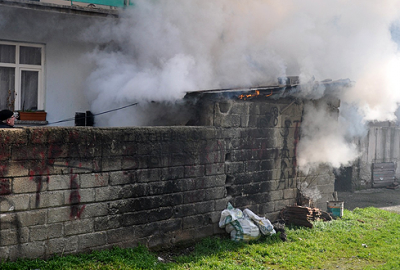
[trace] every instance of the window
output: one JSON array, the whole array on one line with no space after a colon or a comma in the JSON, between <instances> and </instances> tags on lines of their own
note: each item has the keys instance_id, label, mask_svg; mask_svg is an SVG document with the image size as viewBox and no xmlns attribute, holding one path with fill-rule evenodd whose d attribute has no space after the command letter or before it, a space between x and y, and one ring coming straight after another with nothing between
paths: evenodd
<instances>
[{"instance_id":1,"label":"window","mask_svg":"<svg viewBox=\"0 0 400 270\"><path fill-rule=\"evenodd\" d=\"M3 42L0 41L0 109L21 110L44 110L44 91L43 87L44 59L44 45L23 43Z\"/></svg>"}]
</instances>

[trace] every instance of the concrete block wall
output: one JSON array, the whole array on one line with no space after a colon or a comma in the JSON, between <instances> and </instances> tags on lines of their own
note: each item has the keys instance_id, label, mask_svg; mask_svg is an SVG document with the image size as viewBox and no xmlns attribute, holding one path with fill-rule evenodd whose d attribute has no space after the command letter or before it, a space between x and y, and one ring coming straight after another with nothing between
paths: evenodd
<instances>
[{"instance_id":1,"label":"concrete block wall","mask_svg":"<svg viewBox=\"0 0 400 270\"><path fill-rule=\"evenodd\" d=\"M163 248L195 241L201 238L226 232L218 228L219 216L229 200L237 208L247 208L274 221L282 207L295 203L297 195L295 157L299 124L288 124L289 115L283 113L302 111L288 108L284 110L290 103L278 108L279 114L271 126L205 127L88 128L81 127L61 128L32 128L0 130L0 259L35 258L44 258L57 254L67 254L107 248L114 246L131 247L141 243L150 248ZM334 185L328 181L319 185L328 187ZM301 119L295 112L292 119Z\"/></svg>"}]
</instances>

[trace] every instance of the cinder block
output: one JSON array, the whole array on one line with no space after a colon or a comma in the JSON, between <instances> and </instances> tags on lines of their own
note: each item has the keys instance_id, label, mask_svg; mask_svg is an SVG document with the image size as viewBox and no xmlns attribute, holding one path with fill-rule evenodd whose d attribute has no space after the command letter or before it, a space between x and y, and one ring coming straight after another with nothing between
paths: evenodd
<instances>
[{"instance_id":1,"label":"cinder block","mask_svg":"<svg viewBox=\"0 0 400 270\"><path fill-rule=\"evenodd\" d=\"M52 175L49 177L48 190L55 190L70 189L71 187L71 176L69 175Z\"/></svg>"},{"instance_id":2,"label":"cinder block","mask_svg":"<svg viewBox=\"0 0 400 270\"><path fill-rule=\"evenodd\" d=\"M125 198L125 199L129 198L133 198L145 196L149 194L150 194L149 189L149 185L145 184L132 184L130 185L125 185L121 187L120 194L121 198Z\"/></svg>"},{"instance_id":3,"label":"cinder block","mask_svg":"<svg viewBox=\"0 0 400 270\"><path fill-rule=\"evenodd\" d=\"M227 198L218 199L220 200L215 200L215 210L217 211L221 211L221 212L225 209L226 209L228 203L231 199L231 197L225 197Z\"/></svg>"},{"instance_id":4,"label":"cinder block","mask_svg":"<svg viewBox=\"0 0 400 270\"><path fill-rule=\"evenodd\" d=\"M50 131L47 129L31 129L29 135L28 133L28 137L29 139L32 144L45 144L48 140L49 135Z\"/></svg>"},{"instance_id":5,"label":"cinder block","mask_svg":"<svg viewBox=\"0 0 400 270\"><path fill-rule=\"evenodd\" d=\"M226 182L227 178L225 174L221 175L212 175L203 177L199 177L187 180L191 180L190 189L196 189L196 190L200 189L204 189L214 187L221 187L221 186L225 187Z\"/></svg>"},{"instance_id":6,"label":"cinder block","mask_svg":"<svg viewBox=\"0 0 400 270\"><path fill-rule=\"evenodd\" d=\"M110 172L110 185L119 185L128 184L131 182L131 178L129 172L125 171L117 171L115 172ZM132 172L134 172L133 170Z\"/></svg>"},{"instance_id":7,"label":"cinder block","mask_svg":"<svg viewBox=\"0 0 400 270\"><path fill-rule=\"evenodd\" d=\"M257 194L261 191L261 183L250 183L252 184L243 185L243 191L242 189L243 194L244 194L248 195L253 196Z\"/></svg>"},{"instance_id":8,"label":"cinder block","mask_svg":"<svg viewBox=\"0 0 400 270\"><path fill-rule=\"evenodd\" d=\"M174 237L172 234L162 234L158 232L157 232L152 235L148 237L147 245L149 248L150 249L159 249L166 246L170 246L173 241Z\"/></svg>"},{"instance_id":9,"label":"cinder block","mask_svg":"<svg viewBox=\"0 0 400 270\"><path fill-rule=\"evenodd\" d=\"M205 193L205 197L204 199L208 201L208 200L212 200L221 199L225 197L226 190L225 187L214 187L216 188L208 189L207 189Z\"/></svg>"},{"instance_id":10,"label":"cinder block","mask_svg":"<svg viewBox=\"0 0 400 270\"><path fill-rule=\"evenodd\" d=\"M92 188L89 188L85 189L75 189L65 190L63 191L64 195L64 205L68 205L72 203L75 199L76 200L75 196L79 198L79 203L88 203L95 202L95 190Z\"/></svg>"},{"instance_id":11,"label":"cinder block","mask_svg":"<svg viewBox=\"0 0 400 270\"><path fill-rule=\"evenodd\" d=\"M36 192L40 187L40 191L46 191L48 186L48 184L46 180L42 181L39 183L32 178L28 177L17 177L13 179L12 184L12 192L15 193L31 193Z\"/></svg>"},{"instance_id":12,"label":"cinder block","mask_svg":"<svg viewBox=\"0 0 400 270\"><path fill-rule=\"evenodd\" d=\"M69 207L59 207L55 208L50 208L46 211L48 211L48 223L54 223L66 221L71 219L70 218L71 208Z\"/></svg>"},{"instance_id":13,"label":"cinder block","mask_svg":"<svg viewBox=\"0 0 400 270\"><path fill-rule=\"evenodd\" d=\"M260 193L262 192L250 195L253 199L253 204L259 205L269 202L269 198L268 193L270 192Z\"/></svg>"},{"instance_id":14,"label":"cinder block","mask_svg":"<svg viewBox=\"0 0 400 270\"><path fill-rule=\"evenodd\" d=\"M215 210L215 201L208 201L204 202L199 202L190 204L178 205L174 208L174 217L180 218L181 217L196 215L211 212Z\"/></svg>"},{"instance_id":15,"label":"cinder block","mask_svg":"<svg viewBox=\"0 0 400 270\"><path fill-rule=\"evenodd\" d=\"M230 151L231 155L231 160L227 160L229 163L229 161L234 162L242 162L251 159L252 155L252 150L250 149L241 149L237 150L232 150Z\"/></svg>"},{"instance_id":16,"label":"cinder block","mask_svg":"<svg viewBox=\"0 0 400 270\"><path fill-rule=\"evenodd\" d=\"M52 164L53 164L51 168L50 166L50 174L53 175L61 175L66 174L66 175L71 173L71 168L69 168L68 162L67 160L63 158L58 158L60 159L53 159Z\"/></svg>"},{"instance_id":17,"label":"cinder block","mask_svg":"<svg viewBox=\"0 0 400 270\"><path fill-rule=\"evenodd\" d=\"M216 164L207 164L205 170L205 175L213 175L224 174L225 172L225 164L223 163L218 163Z\"/></svg>"},{"instance_id":18,"label":"cinder block","mask_svg":"<svg viewBox=\"0 0 400 270\"><path fill-rule=\"evenodd\" d=\"M192 228L197 228L209 225L210 224L212 224L212 219L210 215L212 215L210 213L206 213L206 214L199 215L186 217L183 218L182 227L184 230Z\"/></svg>"},{"instance_id":19,"label":"cinder block","mask_svg":"<svg viewBox=\"0 0 400 270\"><path fill-rule=\"evenodd\" d=\"M245 167L245 171L248 172L256 172L260 171L261 167L260 165L261 163L260 161L256 160L255 161L251 160L252 161L245 161L244 163Z\"/></svg>"},{"instance_id":20,"label":"cinder block","mask_svg":"<svg viewBox=\"0 0 400 270\"><path fill-rule=\"evenodd\" d=\"M95 200L96 202L103 201L109 201L123 198L122 194L121 190L122 192L123 187L119 186L111 186L109 187L104 187L96 188L94 189L95 193Z\"/></svg>"},{"instance_id":21,"label":"cinder block","mask_svg":"<svg viewBox=\"0 0 400 270\"><path fill-rule=\"evenodd\" d=\"M276 191L271 191L268 193L269 197L269 201L275 201L282 200L283 198L283 190L274 190Z\"/></svg>"},{"instance_id":22,"label":"cinder block","mask_svg":"<svg viewBox=\"0 0 400 270\"><path fill-rule=\"evenodd\" d=\"M267 180L260 183L260 188L259 192L262 193L266 193L272 190L274 190L273 187L273 183L274 185L275 181L269 181Z\"/></svg>"},{"instance_id":23,"label":"cinder block","mask_svg":"<svg viewBox=\"0 0 400 270\"><path fill-rule=\"evenodd\" d=\"M104 231L112 229L116 229L120 227L122 223L122 216L120 215L109 215L107 216L94 218L94 231Z\"/></svg>"},{"instance_id":24,"label":"cinder block","mask_svg":"<svg viewBox=\"0 0 400 270\"><path fill-rule=\"evenodd\" d=\"M43 162L46 162L47 145L42 145L38 144L36 145L30 144L32 145L12 145L11 150L11 154L12 160L17 160L15 161L22 160L36 160L41 158Z\"/></svg>"},{"instance_id":25,"label":"cinder block","mask_svg":"<svg viewBox=\"0 0 400 270\"><path fill-rule=\"evenodd\" d=\"M274 169L278 167L277 162L277 161L270 159L268 160L262 160L260 163L260 165L259 170L264 171L269 171Z\"/></svg>"},{"instance_id":26,"label":"cinder block","mask_svg":"<svg viewBox=\"0 0 400 270\"><path fill-rule=\"evenodd\" d=\"M59 223L57 224L44 225L32 226L30 228L30 236L29 240L34 242L35 241L50 239L59 237L63 235L63 224Z\"/></svg>"},{"instance_id":27,"label":"cinder block","mask_svg":"<svg viewBox=\"0 0 400 270\"><path fill-rule=\"evenodd\" d=\"M79 251L83 251L89 248L102 246L106 244L106 233L104 232L100 232L96 233L87 234L79 235L78 238L78 243Z\"/></svg>"},{"instance_id":28,"label":"cinder block","mask_svg":"<svg viewBox=\"0 0 400 270\"><path fill-rule=\"evenodd\" d=\"M47 139L47 143L52 144L63 144L66 142L66 138L68 138L68 128L62 127L55 127L51 129L51 134Z\"/></svg>"},{"instance_id":29,"label":"cinder block","mask_svg":"<svg viewBox=\"0 0 400 270\"><path fill-rule=\"evenodd\" d=\"M212 187L225 186L226 176L224 175L214 175L212 176L208 176L195 178L193 179L194 185L194 189L198 190L199 189L204 189Z\"/></svg>"},{"instance_id":30,"label":"cinder block","mask_svg":"<svg viewBox=\"0 0 400 270\"><path fill-rule=\"evenodd\" d=\"M123 217L123 226L128 226L142 224L160 221L164 221L170 219L173 215L173 211L172 207L163 207L165 208L160 208L148 211L142 211L124 214Z\"/></svg>"},{"instance_id":31,"label":"cinder block","mask_svg":"<svg viewBox=\"0 0 400 270\"><path fill-rule=\"evenodd\" d=\"M53 191L51 192L41 192L30 196L30 202L31 208L44 208L60 206L64 205L64 191Z\"/></svg>"},{"instance_id":32,"label":"cinder block","mask_svg":"<svg viewBox=\"0 0 400 270\"><path fill-rule=\"evenodd\" d=\"M83 188L97 187L108 186L109 180L109 173L92 173L88 174L81 174L79 175L80 181L80 187Z\"/></svg>"},{"instance_id":33,"label":"cinder block","mask_svg":"<svg viewBox=\"0 0 400 270\"><path fill-rule=\"evenodd\" d=\"M18 258L31 258L29 259L38 258L44 258L45 254L45 242L43 241L38 241L34 242L31 242L18 245L11 246L9 252L9 257L11 261L15 261Z\"/></svg>"},{"instance_id":34,"label":"cinder block","mask_svg":"<svg viewBox=\"0 0 400 270\"><path fill-rule=\"evenodd\" d=\"M286 207L287 206L292 205L291 200L278 200L274 201L275 206L274 207L275 211L280 211Z\"/></svg>"},{"instance_id":35,"label":"cinder block","mask_svg":"<svg viewBox=\"0 0 400 270\"><path fill-rule=\"evenodd\" d=\"M0 216L0 228L1 230L12 229L17 229L19 226L20 228L19 217L13 212L9 213L2 213Z\"/></svg>"},{"instance_id":36,"label":"cinder block","mask_svg":"<svg viewBox=\"0 0 400 270\"><path fill-rule=\"evenodd\" d=\"M245 172L245 166L243 162L226 162L225 165L226 174L234 174L241 173Z\"/></svg>"},{"instance_id":37,"label":"cinder block","mask_svg":"<svg viewBox=\"0 0 400 270\"><path fill-rule=\"evenodd\" d=\"M204 190L197 190L195 191L188 191L183 194L183 199L185 204L198 202L203 201L204 201L206 195L206 191Z\"/></svg>"},{"instance_id":38,"label":"cinder block","mask_svg":"<svg viewBox=\"0 0 400 270\"><path fill-rule=\"evenodd\" d=\"M162 170L157 168L153 168L155 169L145 169L137 170L136 173L137 181L140 182L149 182L160 181L162 178Z\"/></svg>"},{"instance_id":39,"label":"cinder block","mask_svg":"<svg viewBox=\"0 0 400 270\"><path fill-rule=\"evenodd\" d=\"M219 116L214 120L215 126L220 127L225 127L229 128L236 127L240 127L241 125L241 115L235 114L231 114L233 115Z\"/></svg>"},{"instance_id":40,"label":"cinder block","mask_svg":"<svg viewBox=\"0 0 400 270\"><path fill-rule=\"evenodd\" d=\"M29 165L24 161L8 161L7 166L7 170L4 176L15 177L23 176L27 176L29 172Z\"/></svg>"},{"instance_id":41,"label":"cinder block","mask_svg":"<svg viewBox=\"0 0 400 270\"><path fill-rule=\"evenodd\" d=\"M1 247L2 246L4 246L15 245L28 242L29 236L29 229L25 227L24 228L20 228L16 227L16 228L4 230L0 230ZM1 254L0 257L1 259Z\"/></svg>"},{"instance_id":42,"label":"cinder block","mask_svg":"<svg viewBox=\"0 0 400 270\"><path fill-rule=\"evenodd\" d=\"M136 167L137 166L132 165L130 161L131 160L127 160L117 157L111 159L106 156L103 156L103 157L101 164L101 169L102 167L103 171L119 171L122 169L135 169ZM121 164L124 162L124 165Z\"/></svg>"},{"instance_id":43,"label":"cinder block","mask_svg":"<svg viewBox=\"0 0 400 270\"><path fill-rule=\"evenodd\" d=\"M92 204L89 204L85 205L84 211L82 213L81 218L83 219L87 218L91 218L95 217L104 216L108 214L109 204L111 203L96 203Z\"/></svg>"},{"instance_id":44,"label":"cinder block","mask_svg":"<svg viewBox=\"0 0 400 270\"><path fill-rule=\"evenodd\" d=\"M274 212L275 208L275 203L273 202L265 202L267 203L260 204L258 208L258 215L263 216L265 216L273 212Z\"/></svg>"},{"instance_id":45,"label":"cinder block","mask_svg":"<svg viewBox=\"0 0 400 270\"><path fill-rule=\"evenodd\" d=\"M16 195L11 195L7 196L7 199L0 200L0 212L14 211L27 210L29 209L30 203L29 205L31 195L27 194L14 194Z\"/></svg>"},{"instance_id":46,"label":"cinder block","mask_svg":"<svg viewBox=\"0 0 400 270\"><path fill-rule=\"evenodd\" d=\"M205 166L201 165L197 166L185 166L184 168L185 170L184 177L188 178L191 177L197 177L204 176L205 174Z\"/></svg>"},{"instance_id":47,"label":"cinder block","mask_svg":"<svg viewBox=\"0 0 400 270\"><path fill-rule=\"evenodd\" d=\"M4 162L8 162L11 157L10 153L11 145L1 144L0 145L0 160Z\"/></svg>"},{"instance_id":48,"label":"cinder block","mask_svg":"<svg viewBox=\"0 0 400 270\"><path fill-rule=\"evenodd\" d=\"M156 223L158 228L157 231L163 233L168 234L173 233L182 229L182 219L169 219L171 220L161 221ZM136 236L141 237L141 233L143 229L147 231L145 235L150 235L155 232L154 231L155 228L152 229L148 226L146 226L150 228L146 229L148 230L145 229L146 225L138 225L137 227ZM143 237L145 236L144 234Z\"/></svg>"},{"instance_id":49,"label":"cinder block","mask_svg":"<svg viewBox=\"0 0 400 270\"><path fill-rule=\"evenodd\" d=\"M171 167L163 168L161 173L162 177L162 180L168 180L179 179L184 177L184 168L183 166L179 166L177 167Z\"/></svg>"},{"instance_id":50,"label":"cinder block","mask_svg":"<svg viewBox=\"0 0 400 270\"><path fill-rule=\"evenodd\" d=\"M171 194L176 192L179 191L179 187L177 187L177 183L174 179L170 181L154 182L147 184L148 190L148 195L154 195Z\"/></svg>"},{"instance_id":51,"label":"cinder block","mask_svg":"<svg viewBox=\"0 0 400 270\"><path fill-rule=\"evenodd\" d=\"M46 223L47 217L47 210L43 209L41 210L33 210L21 212L17 212L16 214L19 222L22 226L27 227L37 225L42 225Z\"/></svg>"},{"instance_id":52,"label":"cinder block","mask_svg":"<svg viewBox=\"0 0 400 270\"><path fill-rule=\"evenodd\" d=\"M114 244L126 241L128 240L128 235L130 239L131 239L135 237L136 230L136 226L130 226L128 227L121 227L114 230L109 230L106 232L107 236L107 240L109 244Z\"/></svg>"},{"instance_id":53,"label":"cinder block","mask_svg":"<svg viewBox=\"0 0 400 270\"><path fill-rule=\"evenodd\" d=\"M94 220L92 219L80 219L82 220L77 219L79 220L66 221L64 224L65 228L65 235L68 236L94 232Z\"/></svg>"},{"instance_id":54,"label":"cinder block","mask_svg":"<svg viewBox=\"0 0 400 270\"><path fill-rule=\"evenodd\" d=\"M99 167L98 160L96 159L86 159L79 157L75 159L71 158L68 163L69 173L72 174L86 174L91 173L98 170L98 165Z\"/></svg>"},{"instance_id":55,"label":"cinder block","mask_svg":"<svg viewBox=\"0 0 400 270\"><path fill-rule=\"evenodd\" d=\"M71 236L69 237L57 238L48 240L46 246L46 254L47 256L51 255L68 253L70 252L77 251L78 247L78 237L76 236Z\"/></svg>"},{"instance_id":56,"label":"cinder block","mask_svg":"<svg viewBox=\"0 0 400 270\"><path fill-rule=\"evenodd\" d=\"M293 199L297 197L297 189L286 189L284 190L283 191L283 196L284 194L283 198L286 199Z\"/></svg>"}]
</instances>

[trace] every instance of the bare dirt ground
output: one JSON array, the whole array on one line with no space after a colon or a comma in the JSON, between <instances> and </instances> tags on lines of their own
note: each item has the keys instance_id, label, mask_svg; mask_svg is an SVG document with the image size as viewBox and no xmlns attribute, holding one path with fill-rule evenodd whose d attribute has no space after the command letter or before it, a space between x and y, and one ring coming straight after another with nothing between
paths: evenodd
<instances>
[{"instance_id":1,"label":"bare dirt ground","mask_svg":"<svg viewBox=\"0 0 400 270\"><path fill-rule=\"evenodd\" d=\"M368 207L370 206L387 210L395 212L400 213L400 188L395 189L381 188L375 188L371 189L352 192L338 192L338 198L340 201L344 201L344 209L352 210L357 207L362 208Z\"/></svg>"}]
</instances>

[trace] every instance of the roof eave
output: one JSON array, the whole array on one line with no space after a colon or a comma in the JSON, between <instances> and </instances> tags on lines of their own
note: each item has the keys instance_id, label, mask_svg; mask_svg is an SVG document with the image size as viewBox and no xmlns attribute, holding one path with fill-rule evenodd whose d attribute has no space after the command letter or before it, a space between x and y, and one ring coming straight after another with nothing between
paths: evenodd
<instances>
[{"instance_id":1,"label":"roof eave","mask_svg":"<svg viewBox=\"0 0 400 270\"><path fill-rule=\"evenodd\" d=\"M0 0L0 6L4 6L18 8L35 10L61 13L79 15L88 16L111 17L118 17L119 13L118 9L106 9L96 8L96 9L84 7L76 6L59 5L47 3L36 2L32 1L16 0Z\"/></svg>"}]
</instances>

